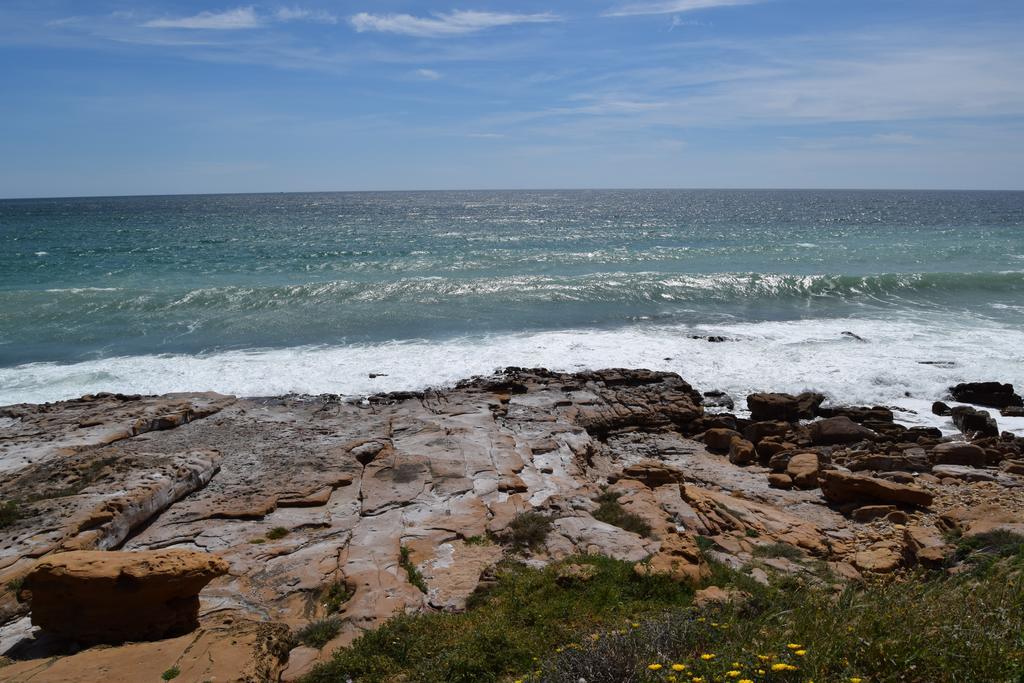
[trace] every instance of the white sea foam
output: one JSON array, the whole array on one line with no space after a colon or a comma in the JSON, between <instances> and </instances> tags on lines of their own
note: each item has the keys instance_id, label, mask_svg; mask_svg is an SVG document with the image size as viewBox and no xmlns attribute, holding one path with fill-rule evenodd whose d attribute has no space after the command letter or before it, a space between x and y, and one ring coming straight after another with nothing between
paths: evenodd
<instances>
[{"instance_id":1,"label":"white sea foam","mask_svg":"<svg viewBox=\"0 0 1024 683\"><path fill-rule=\"evenodd\" d=\"M913 412L897 412L898 419L907 424L929 424L952 430L951 422L930 414L931 401L942 398L949 386L962 381L999 380L1024 388L1024 332L979 319L959 320L949 317L924 319L868 320L841 319L729 324L703 328L643 324L619 330L572 330L433 341L412 341L362 345L233 351L201 356L157 355L112 358L71 364L37 363L0 369L0 404L52 401L94 392L157 393L212 390L246 396L298 393L355 395L449 385L473 374L487 374L505 365L542 366L561 371L610 367L643 367L677 372L701 390L720 389L739 399L754 391L822 391L833 403L899 406ZM1024 434L1024 418L997 418L1001 428ZM709 342L691 335L723 335L731 341ZM841 334L850 331L865 341ZM369 373L384 374L371 380Z\"/></svg>"}]
</instances>

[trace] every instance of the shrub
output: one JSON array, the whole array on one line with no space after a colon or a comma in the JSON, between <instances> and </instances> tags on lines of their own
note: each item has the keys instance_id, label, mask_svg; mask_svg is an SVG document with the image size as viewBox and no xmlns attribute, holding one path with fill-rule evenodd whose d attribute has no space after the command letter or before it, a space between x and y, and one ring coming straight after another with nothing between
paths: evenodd
<instances>
[{"instance_id":1,"label":"shrub","mask_svg":"<svg viewBox=\"0 0 1024 683\"><path fill-rule=\"evenodd\" d=\"M341 621L337 618L333 617L316 621L311 623L299 630L296 635L296 639L303 644L319 649L325 645L340 632Z\"/></svg>"},{"instance_id":2,"label":"shrub","mask_svg":"<svg viewBox=\"0 0 1024 683\"><path fill-rule=\"evenodd\" d=\"M785 543L777 542L776 543L757 545L752 549L752 555L756 557L773 558L783 558L791 560L797 560L805 558L803 552L794 546Z\"/></svg>"},{"instance_id":3,"label":"shrub","mask_svg":"<svg viewBox=\"0 0 1024 683\"><path fill-rule=\"evenodd\" d=\"M529 549L534 550L543 546L553 525L552 519L547 515L533 511L525 511L516 515L509 524L507 531L507 540L513 549L520 551Z\"/></svg>"},{"instance_id":4,"label":"shrub","mask_svg":"<svg viewBox=\"0 0 1024 683\"><path fill-rule=\"evenodd\" d=\"M6 528L21 518L21 512L17 502L13 500L9 500L0 503L0 528Z\"/></svg>"},{"instance_id":5,"label":"shrub","mask_svg":"<svg viewBox=\"0 0 1024 683\"><path fill-rule=\"evenodd\" d=\"M592 516L598 520L618 527L637 534L643 537L650 537L652 529L649 524L641 517L624 509L618 501L621 494L610 492L604 492L594 500L600 505Z\"/></svg>"},{"instance_id":6,"label":"shrub","mask_svg":"<svg viewBox=\"0 0 1024 683\"><path fill-rule=\"evenodd\" d=\"M342 581L337 581L328 585L323 591L321 595L321 600L327 614L333 614L340 612L345 603L352 597L353 593L350 589L347 584Z\"/></svg>"},{"instance_id":7,"label":"shrub","mask_svg":"<svg viewBox=\"0 0 1024 683\"><path fill-rule=\"evenodd\" d=\"M409 582L425 594L429 591L424 578L420 572L411 560L409 549L405 546L400 546L400 565L406 572Z\"/></svg>"},{"instance_id":8,"label":"shrub","mask_svg":"<svg viewBox=\"0 0 1024 683\"><path fill-rule=\"evenodd\" d=\"M279 526L271 529L265 534L267 539L272 540L277 540L283 538L289 534L289 530L284 527Z\"/></svg>"},{"instance_id":9,"label":"shrub","mask_svg":"<svg viewBox=\"0 0 1024 683\"><path fill-rule=\"evenodd\" d=\"M172 680L176 678L180 675L180 671L179 667L175 665L168 669L164 671L161 675L162 680L167 681Z\"/></svg>"},{"instance_id":10,"label":"shrub","mask_svg":"<svg viewBox=\"0 0 1024 683\"><path fill-rule=\"evenodd\" d=\"M473 535L465 538L463 542L467 545L471 545L484 546L491 545L491 540L488 536L484 535Z\"/></svg>"}]
</instances>

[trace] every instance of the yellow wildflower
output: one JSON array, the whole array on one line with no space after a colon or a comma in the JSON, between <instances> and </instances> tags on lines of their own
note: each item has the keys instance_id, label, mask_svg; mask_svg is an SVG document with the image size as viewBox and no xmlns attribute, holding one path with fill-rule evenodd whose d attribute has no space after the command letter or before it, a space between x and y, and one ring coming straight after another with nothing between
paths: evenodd
<instances>
[{"instance_id":1,"label":"yellow wildflower","mask_svg":"<svg viewBox=\"0 0 1024 683\"><path fill-rule=\"evenodd\" d=\"M796 650L792 653L797 656L802 656L806 655L807 651L806 649L799 649L801 650Z\"/></svg>"},{"instance_id":2,"label":"yellow wildflower","mask_svg":"<svg viewBox=\"0 0 1024 683\"><path fill-rule=\"evenodd\" d=\"M776 663L771 666L771 670L775 672L784 671L788 669L788 665L784 663Z\"/></svg>"},{"instance_id":3,"label":"yellow wildflower","mask_svg":"<svg viewBox=\"0 0 1024 683\"><path fill-rule=\"evenodd\" d=\"M730 677L731 678L735 678L739 676L741 672L737 670L731 670L727 672L726 671L726 676Z\"/></svg>"},{"instance_id":4,"label":"yellow wildflower","mask_svg":"<svg viewBox=\"0 0 1024 683\"><path fill-rule=\"evenodd\" d=\"M749 679L742 679L737 683L754 683L753 680Z\"/></svg>"},{"instance_id":5,"label":"yellow wildflower","mask_svg":"<svg viewBox=\"0 0 1024 683\"><path fill-rule=\"evenodd\" d=\"M671 666L673 670L678 672L683 671L687 668L686 665L680 663L676 663Z\"/></svg>"},{"instance_id":6,"label":"yellow wildflower","mask_svg":"<svg viewBox=\"0 0 1024 683\"><path fill-rule=\"evenodd\" d=\"M704 683L705 678L701 677L694 677L691 679L691 683Z\"/></svg>"},{"instance_id":7,"label":"yellow wildflower","mask_svg":"<svg viewBox=\"0 0 1024 683\"><path fill-rule=\"evenodd\" d=\"M759 655L761 654L757 655L757 658L762 661L769 661L772 657L769 655Z\"/></svg>"},{"instance_id":8,"label":"yellow wildflower","mask_svg":"<svg viewBox=\"0 0 1024 683\"><path fill-rule=\"evenodd\" d=\"M849 683L862 683L862 679L858 677L852 677L849 679Z\"/></svg>"},{"instance_id":9,"label":"yellow wildflower","mask_svg":"<svg viewBox=\"0 0 1024 683\"><path fill-rule=\"evenodd\" d=\"M716 657L716 655L712 653L706 653L700 655L701 659L706 661L710 661Z\"/></svg>"},{"instance_id":10,"label":"yellow wildflower","mask_svg":"<svg viewBox=\"0 0 1024 683\"><path fill-rule=\"evenodd\" d=\"M640 623L636 622L632 622L631 625L631 627L635 629L640 627Z\"/></svg>"},{"instance_id":11,"label":"yellow wildflower","mask_svg":"<svg viewBox=\"0 0 1024 683\"><path fill-rule=\"evenodd\" d=\"M793 643L789 643L788 645L787 643L787 648L791 650L797 650L802 648L803 646L799 644Z\"/></svg>"},{"instance_id":12,"label":"yellow wildflower","mask_svg":"<svg viewBox=\"0 0 1024 683\"><path fill-rule=\"evenodd\" d=\"M763 669L757 669L756 672L758 675L762 675L762 676L766 674L766 671Z\"/></svg>"},{"instance_id":13,"label":"yellow wildflower","mask_svg":"<svg viewBox=\"0 0 1024 683\"><path fill-rule=\"evenodd\" d=\"M658 663L653 663L647 666L647 668L652 671L657 671L661 669L662 665Z\"/></svg>"}]
</instances>

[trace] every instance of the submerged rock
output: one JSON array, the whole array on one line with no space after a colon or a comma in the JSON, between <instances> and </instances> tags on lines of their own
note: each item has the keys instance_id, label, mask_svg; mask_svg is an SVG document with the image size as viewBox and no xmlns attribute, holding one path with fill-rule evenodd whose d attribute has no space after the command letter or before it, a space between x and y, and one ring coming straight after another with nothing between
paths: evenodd
<instances>
[{"instance_id":1,"label":"submerged rock","mask_svg":"<svg viewBox=\"0 0 1024 683\"><path fill-rule=\"evenodd\" d=\"M1024 399L1015 393L1013 385L996 382L973 382L957 384L948 390L955 400L1000 409L1010 406L1024 406Z\"/></svg>"}]
</instances>

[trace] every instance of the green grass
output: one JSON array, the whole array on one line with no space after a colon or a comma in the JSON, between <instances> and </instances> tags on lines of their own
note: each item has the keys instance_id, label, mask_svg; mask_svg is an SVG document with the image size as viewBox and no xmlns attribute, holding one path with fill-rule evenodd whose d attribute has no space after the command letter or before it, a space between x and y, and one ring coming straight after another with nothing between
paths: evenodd
<instances>
[{"instance_id":1,"label":"green grass","mask_svg":"<svg viewBox=\"0 0 1024 683\"><path fill-rule=\"evenodd\" d=\"M420 572L411 560L409 549L405 546L400 546L400 565L406 572L409 582L423 593L425 594L429 591L425 581Z\"/></svg>"},{"instance_id":2,"label":"green grass","mask_svg":"<svg viewBox=\"0 0 1024 683\"><path fill-rule=\"evenodd\" d=\"M428 613L396 616L376 631L366 633L307 678L307 683L326 683L351 679L361 681L413 680L418 681L495 681L531 668L534 656L540 656L592 629L610 627L666 607L688 605L692 591L662 577L637 577L630 564L601 557L576 557L570 561L596 566L598 572L591 580L564 587L557 583L557 564L538 569L507 561L498 566L496 586L472 596L466 613Z\"/></svg>"},{"instance_id":3,"label":"green grass","mask_svg":"<svg viewBox=\"0 0 1024 683\"><path fill-rule=\"evenodd\" d=\"M804 552L791 545L783 543L772 543L770 544L755 545L752 550L752 555L756 557L767 558L783 558L796 561L805 558Z\"/></svg>"},{"instance_id":4,"label":"green grass","mask_svg":"<svg viewBox=\"0 0 1024 683\"><path fill-rule=\"evenodd\" d=\"M340 612L345 603L352 597L353 593L346 583L342 581L336 581L325 587L321 595L321 601L327 614L330 615Z\"/></svg>"},{"instance_id":5,"label":"green grass","mask_svg":"<svg viewBox=\"0 0 1024 683\"><path fill-rule=\"evenodd\" d=\"M337 618L333 617L316 621L311 623L299 630L296 636L296 640L305 645L319 649L325 645L340 632L341 621Z\"/></svg>"},{"instance_id":6,"label":"green grass","mask_svg":"<svg viewBox=\"0 0 1024 683\"><path fill-rule=\"evenodd\" d=\"M487 546L492 544L491 539L485 535L473 535L465 538L464 543L471 546Z\"/></svg>"},{"instance_id":7,"label":"green grass","mask_svg":"<svg viewBox=\"0 0 1024 683\"><path fill-rule=\"evenodd\" d=\"M550 531L553 526L553 521L550 516L533 511L526 511L516 515L509 524L504 539L515 551L536 550L543 546Z\"/></svg>"},{"instance_id":8,"label":"green grass","mask_svg":"<svg viewBox=\"0 0 1024 683\"><path fill-rule=\"evenodd\" d=\"M21 518L21 512L18 503L13 500L9 500L0 503L0 528L5 528L10 526Z\"/></svg>"},{"instance_id":9,"label":"green grass","mask_svg":"<svg viewBox=\"0 0 1024 683\"><path fill-rule=\"evenodd\" d=\"M595 499L599 506L592 516L598 520L616 526L644 537L650 537L652 530L649 524L641 517L624 509L618 501L621 494L606 491Z\"/></svg>"},{"instance_id":10,"label":"green grass","mask_svg":"<svg viewBox=\"0 0 1024 683\"><path fill-rule=\"evenodd\" d=\"M180 674L180 670L178 666L173 666L161 674L161 679L165 681L169 681L177 678Z\"/></svg>"},{"instance_id":11,"label":"green grass","mask_svg":"<svg viewBox=\"0 0 1024 683\"><path fill-rule=\"evenodd\" d=\"M270 540L277 540L283 538L289 534L289 530L287 528L278 526L271 529L265 534L266 538Z\"/></svg>"},{"instance_id":12,"label":"green grass","mask_svg":"<svg viewBox=\"0 0 1024 683\"><path fill-rule=\"evenodd\" d=\"M979 541L978 549L964 550L966 567L954 575L921 572L843 589L783 574L767 587L726 566L712 562L711 584L737 587L752 596L745 602L696 610L691 605L691 591L662 578L636 576L630 563L597 557L576 557L538 569L507 561L499 565L496 584L472 597L465 613L427 613L395 616L376 631L368 632L312 672L305 683L344 681L524 681L609 683L667 681L675 662L688 667L683 682L700 675L707 681L847 681L857 677L868 683L888 681L963 683L978 681L1024 681L1024 559L1017 539L1004 535ZM599 570L591 581L559 585L556 580L559 565L573 562L591 564ZM796 668L772 672L772 664ZM993 546L1018 551L994 553ZM650 663L663 665L657 672L647 668ZM715 654L714 659L702 660L700 654Z\"/></svg>"}]
</instances>

